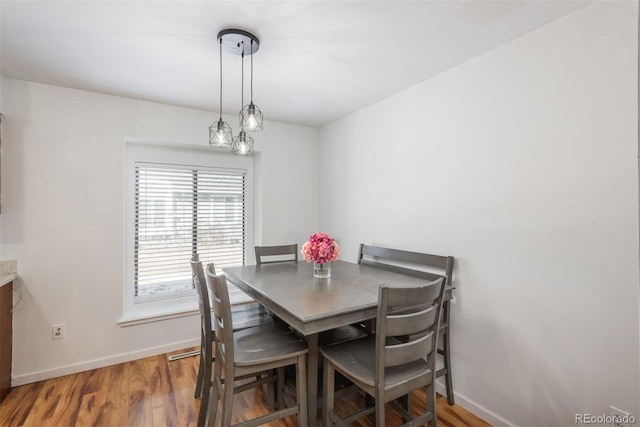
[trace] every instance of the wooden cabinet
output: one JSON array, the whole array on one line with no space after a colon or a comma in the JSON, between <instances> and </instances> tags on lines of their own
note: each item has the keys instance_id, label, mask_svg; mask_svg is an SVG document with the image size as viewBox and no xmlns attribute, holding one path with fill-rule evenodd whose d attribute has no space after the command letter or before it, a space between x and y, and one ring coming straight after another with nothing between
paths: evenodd
<instances>
[{"instance_id":1,"label":"wooden cabinet","mask_svg":"<svg viewBox=\"0 0 640 427\"><path fill-rule=\"evenodd\" d=\"M0 400L1 402L10 390L11 386L12 349L12 316L13 294L13 282L10 282L5 285L0 287Z\"/></svg>"}]
</instances>

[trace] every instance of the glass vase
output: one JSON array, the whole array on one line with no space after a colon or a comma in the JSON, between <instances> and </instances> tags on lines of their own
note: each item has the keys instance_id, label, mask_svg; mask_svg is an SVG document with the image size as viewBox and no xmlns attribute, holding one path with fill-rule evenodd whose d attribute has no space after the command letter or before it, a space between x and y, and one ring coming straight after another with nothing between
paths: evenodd
<instances>
[{"instance_id":1,"label":"glass vase","mask_svg":"<svg viewBox=\"0 0 640 427\"><path fill-rule=\"evenodd\" d=\"M314 262L314 277L317 278L330 278L331 276L331 264L330 262L324 263L318 263Z\"/></svg>"}]
</instances>

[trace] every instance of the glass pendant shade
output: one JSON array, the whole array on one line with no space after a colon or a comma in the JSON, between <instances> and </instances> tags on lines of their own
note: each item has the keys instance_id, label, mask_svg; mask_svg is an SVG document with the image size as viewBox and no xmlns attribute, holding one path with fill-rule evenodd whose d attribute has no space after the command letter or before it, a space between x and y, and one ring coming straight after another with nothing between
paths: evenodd
<instances>
[{"instance_id":1,"label":"glass pendant shade","mask_svg":"<svg viewBox=\"0 0 640 427\"><path fill-rule=\"evenodd\" d=\"M231 148L231 153L238 155L253 155L253 147L254 141L252 137L247 134L244 130L241 130L238 136L233 139L233 144Z\"/></svg>"},{"instance_id":2,"label":"glass pendant shade","mask_svg":"<svg viewBox=\"0 0 640 427\"><path fill-rule=\"evenodd\" d=\"M263 115L260 109L252 102L250 104L245 106L240 112L240 127L245 131L254 132L263 130Z\"/></svg>"},{"instance_id":3,"label":"glass pendant shade","mask_svg":"<svg viewBox=\"0 0 640 427\"><path fill-rule=\"evenodd\" d=\"M221 118L212 124L209 129L209 144L214 147L226 148L231 147L233 143L233 139L232 130L229 124L225 122Z\"/></svg>"}]
</instances>

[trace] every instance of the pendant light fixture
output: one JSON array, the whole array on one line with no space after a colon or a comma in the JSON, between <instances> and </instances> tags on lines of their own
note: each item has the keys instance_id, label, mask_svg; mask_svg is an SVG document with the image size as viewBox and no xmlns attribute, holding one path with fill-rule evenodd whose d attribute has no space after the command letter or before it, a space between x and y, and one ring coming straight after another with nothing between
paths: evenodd
<instances>
[{"instance_id":1,"label":"pendant light fixture","mask_svg":"<svg viewBox=\"0 0 640 427\"><path fill-rule=\"evenodd\" d=\"M253 152L253 145L254 141L252 137L246 133L242 126L243 121L242 118L242 110L240 113L240 132L237 137L233 138L233 144L231 148L231 152L238 155L251 155ZM241 54L241 67L242 71L241 74L242 78L241 91L241 105L243 104L244 98L243 86L244 78L244 50Z\"/></svg>"},{"instance_id":2,"label":"pendant light fixture","mask_svg":"<svg viewBox=\"0 0 640 427\"><path fill-rule=\"evenodd\" d=\"M263 116L261 111L253 102L253 54L259 50L259 41L256 36L246 31L237 29L227 29L218 32L218 40L220 44L221 52L223 47L227 51L241 56L242 79L241 86L241 110L239 116L240 131L238 135L232 138L231 148L231 152L238 155L252 155L254 140L247 132L259 131L263 129ZM244 55L251 55L251 99L249 105L242 107L244 104ZM214 134L219 135L217 124L222 122L222 118L211 127L215 125ZM228 135L232 137L230 127ZM210 138L213 133L210 127ZM227 147L230 145L222 145Z\"/></svg>"},{"instance_id":3,"label":"pendant light fixture","mask_svg":"<svg viewBox=\"0 0 640 427\"><path fill-rule=\"evenodd\" d=\"M244 106L240 112L240 127L244 130L251 132L261 131L263 128L263 116L261 111L253 102L253 55L251 55L251 65L250 88L250 101L249 105ZM254 42L252 38L251 42L252 46Z\"/></svg>"},{"instance_id":4,"label":"pendant light fixture","mask_svg":"<svg viewBox=\"0 0 640 427\"><path fill-rule=\"evenodd\" d=\"M220 92L219 97L220 101L219 106L219 111L220 115L219 120L212 124L209 129L209 144L214 147L227 148L232 146L233 140L232 130L229 124L222 120L222 91L223 87L222 72L222 40L219 38L219 49L220 71Z\"/></svg>"}]
</instances>

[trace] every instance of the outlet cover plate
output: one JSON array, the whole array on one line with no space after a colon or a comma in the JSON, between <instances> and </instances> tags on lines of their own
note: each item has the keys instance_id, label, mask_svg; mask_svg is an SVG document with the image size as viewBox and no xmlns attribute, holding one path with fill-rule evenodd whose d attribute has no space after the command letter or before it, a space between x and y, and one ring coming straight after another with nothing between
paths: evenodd
<instances>
[{"instance_id":1,"label":"outlet cover plate","mask_svg":"<svg viewBox=\"0 0 640 427\"><path fill-rule=\"evenodd\" d=\"M54 340L59 339L63 339L65 336L65 329L64 324L55 324L53 325L52 326L52 339Z\"/></svg>"}]
</instances>

